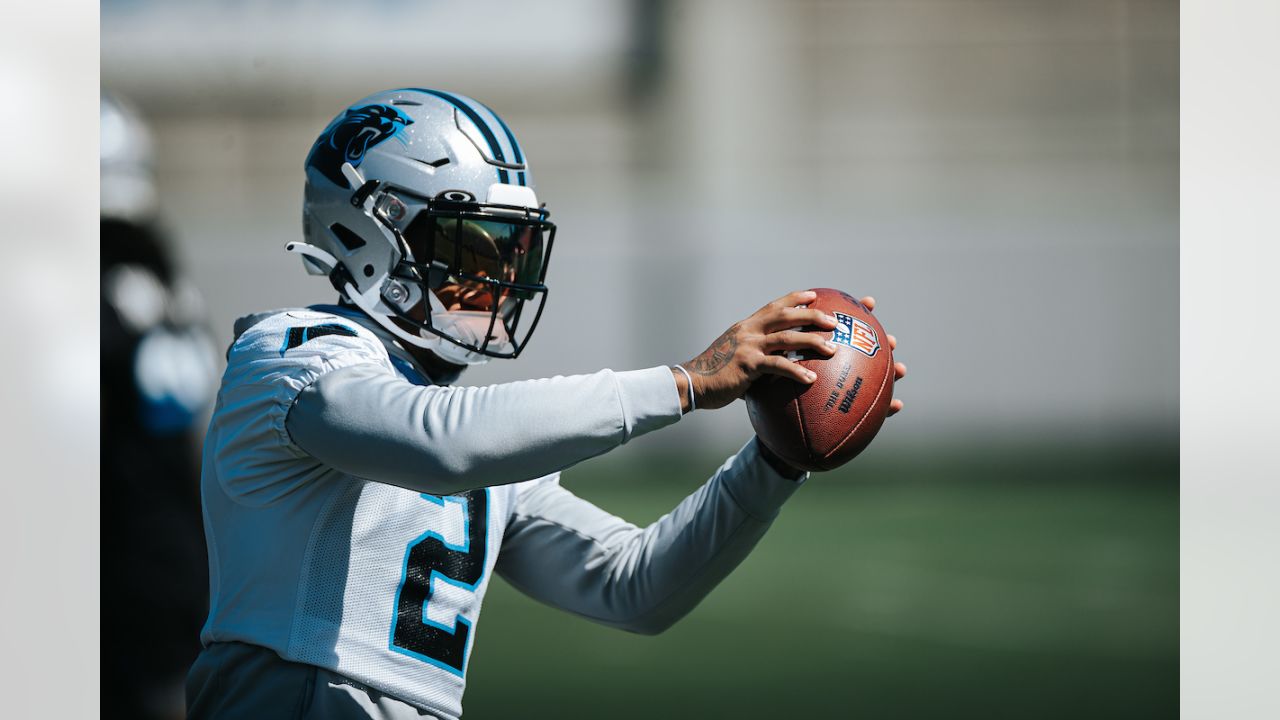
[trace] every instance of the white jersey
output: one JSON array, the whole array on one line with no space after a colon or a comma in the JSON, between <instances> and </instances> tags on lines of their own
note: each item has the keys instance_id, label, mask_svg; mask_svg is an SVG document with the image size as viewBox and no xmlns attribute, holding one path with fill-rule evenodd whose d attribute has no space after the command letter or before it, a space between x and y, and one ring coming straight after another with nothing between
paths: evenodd
<instances>
[{"instance_id":1,"label":"white jersey","mask_svg":"<svg viewBox=\"0 0 1280 720\"><path fill-rule=\"evenodd\" d=\"M776 476L749 447L667 518L642 531L560 489L557 471L680 418L679 399L669 369L601 373L479 388L434 387L403 349L347 311L329 309L277 311L248 322L228 352L228 365L205 443L202 488L211 573L211 609L201 640L206 646L234 641L268 649L286 661L314 666L441 718L459 718L468 660L475 645L481 603L495 569L532 596L603 623L643 632L659 630L684 614L742 559L762 534L795 484Z\"/></svg>"}]
</instances>

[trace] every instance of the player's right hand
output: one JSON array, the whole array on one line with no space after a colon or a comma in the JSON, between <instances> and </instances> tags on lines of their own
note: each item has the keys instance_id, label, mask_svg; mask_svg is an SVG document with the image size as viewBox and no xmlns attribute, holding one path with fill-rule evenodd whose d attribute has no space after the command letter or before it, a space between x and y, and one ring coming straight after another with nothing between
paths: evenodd
<instances>
[{"instance_id":1,"label":"player's right hand","mask_svg":"<svg viewBox=\"0 0 1280 720\"><path fill-rule=\"evenodd\" d=\"M835 318L821 311L800 307L815 300L817 295L814 291L804 290L790 293L768 304L724 332L704 352L682 365L689 371L697 408L714 409L724 407L744 395L754 380L765 374L775 374L806 384L814 382L815 375L783 355L788 351L806 351L829 357L836 351L821 334L798 330L806 325L829 331L837 327ZM686 411L688 403L687 382L683 374L673 369Z\"/></svg>"}]
</instances>

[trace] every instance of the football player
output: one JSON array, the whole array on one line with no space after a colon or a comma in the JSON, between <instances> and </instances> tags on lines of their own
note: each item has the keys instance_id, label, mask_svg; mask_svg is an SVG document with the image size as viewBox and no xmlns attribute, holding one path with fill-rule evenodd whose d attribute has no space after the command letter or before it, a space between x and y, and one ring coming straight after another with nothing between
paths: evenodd
<instances>
[{"instance_id":1,"label":"football player","mask_svg":"<svg viewBox=\"0 0 1280 720\"><path fill-rule=\"evenodd\" d=\"M495 572L535 599L602 624L645 634L661 632L688 612L748 554L805 476L751 440L666 517L639 529L562 489L559 471L678 421L688 411L728 406L764 373L811 383L811 373L783 355L789 351L832 352L818 334L796 331L801 325L832 329L835 319L803 306L813 294L792 292L732 326L700 356L680 365L473 387L455 386L464 368L495 358L517 358L537 326L547 294L544 280L556 230L534 190L529 164L511 129L487 107L460 94L405 88L371 95L339 114L320 135L307 158L302 242L289 243L311 273L326 276L340 295L338 304L272 311L239 320L204 448L202 492L210 564L211 608L187 687L190 717L458 718L483 596Z\"/></svg>"}]
</instances>

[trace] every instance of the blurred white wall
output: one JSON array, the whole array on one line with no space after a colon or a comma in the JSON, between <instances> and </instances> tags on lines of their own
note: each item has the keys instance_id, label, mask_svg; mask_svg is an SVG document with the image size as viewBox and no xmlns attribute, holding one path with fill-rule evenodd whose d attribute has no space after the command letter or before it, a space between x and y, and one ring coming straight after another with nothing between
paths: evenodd
<instances>
[{"instance_id":1,"label":"blurred white wall","mask_svg":"<svg viewBox=\"0 0 1280 720\"><path fill-rule=\"evenodd\" d=\"M472 371L469 383L684 361L728 325L788 289L825 285L878 296L882 323L900 338L910 376L899 391L909 410L887 428L878 447L992 438L1070 440L1170 436L1177 427L1178 5L1172 1L935 0L885 1L721 0L655 3L585 0L540 3L336 2L321 0L162 3L157 0L103 0L102 83L136 103L156 127L163 210L189 273L208 298L215 333L226 341L236 315L266 308L329 300L326 281L306 276L281 246L298 235L303 159L318 131L345 105L374 90L407 85L445 88L476 96L499 111L520 136L560 231L549 277L552 304L525 357ZM749 432L741 410L693 416L682 433L662 433L656 443L723 442Z\"/></svg>"}]
</instances>

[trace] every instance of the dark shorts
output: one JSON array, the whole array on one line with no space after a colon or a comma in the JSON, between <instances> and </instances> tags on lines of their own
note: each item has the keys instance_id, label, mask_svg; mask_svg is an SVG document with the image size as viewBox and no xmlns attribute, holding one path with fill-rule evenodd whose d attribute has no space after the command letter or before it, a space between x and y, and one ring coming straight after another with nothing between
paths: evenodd
<instances>
[{"instance_id":1,"label":"dark shorts","mask_svg":"<svg viewBox=\"0 0 1280 720\"><path fill-rule=\"evenodd\" d=\"M212 643L202 651L188 674L186 692L189 720L209 720L229 718L333 718L337 720L374 720L437 719L434 715L322 668L286 661L270 649L237 642Z\"/></svg>"}]
</instances>

